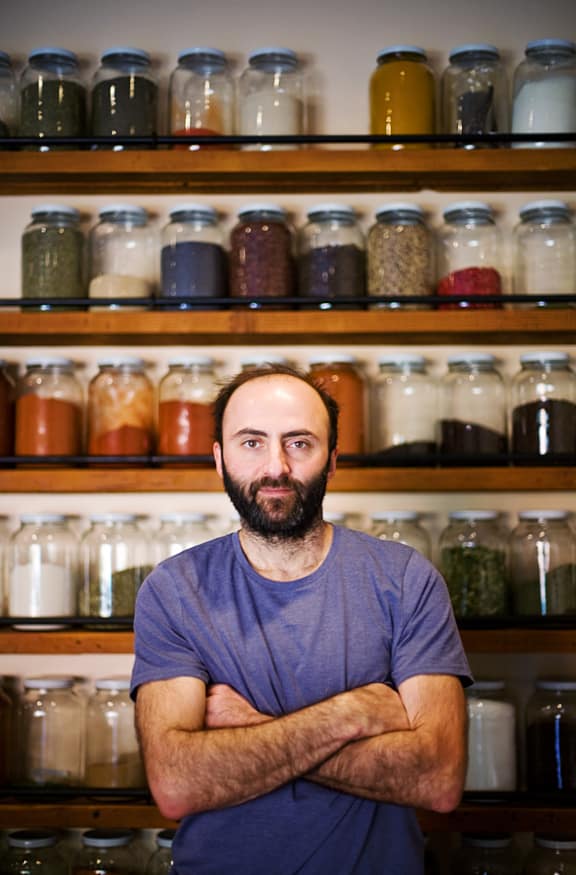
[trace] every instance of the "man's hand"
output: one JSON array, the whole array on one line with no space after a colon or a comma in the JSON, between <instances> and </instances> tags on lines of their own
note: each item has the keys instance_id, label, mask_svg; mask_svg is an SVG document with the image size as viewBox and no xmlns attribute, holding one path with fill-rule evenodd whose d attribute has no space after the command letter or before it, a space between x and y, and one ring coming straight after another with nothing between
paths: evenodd
<instances>
[{"instance_id":1,"label":"man's hand","mask_svg":"<svg viewBox=\"0 0 576 875\"><path fill-rule=\"evenodd\" d=\"M215 729L222 728L229 728L254 725L271 720L270 716L260 713L242 696L231 687L225 684L214 684L208 687L207 693L205 717L205 728Z\"/></svg>"}]
</instances>

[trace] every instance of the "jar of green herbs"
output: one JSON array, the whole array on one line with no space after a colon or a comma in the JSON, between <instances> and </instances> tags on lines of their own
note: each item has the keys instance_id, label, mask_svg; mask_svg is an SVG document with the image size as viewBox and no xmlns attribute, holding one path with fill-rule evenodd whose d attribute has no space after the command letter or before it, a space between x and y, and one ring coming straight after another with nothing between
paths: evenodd
<instances>
[{"instance_id":1,"label":"jar of green herbs","mask_svg":"<svg viewBox=\"0 0 576 875\"><path fill-rule=\"evenodd\" d=\"M40 309L51 309L50 299L74 299L86 297L86 289L84 279L84 236L80 227L80 215L78 209L62 204L43 204L33 208L30 221L23 234L21 244L21 290L23 298L43 299Z\"/></svg>"},{"instance_id":2,"label":"jar of green herbs","mask_svg":"<svg viewBox=\"0 0 576 875\"><path fill-rule=\"evenodd\" d=\"M29 150L48 151L55 149L72 149L78 148L75 144L49 145L41 141L48 137L77 137L85 135L86 123L86 88L81 78L77 56L71 51L62 48L42 47L31 51L20 81L20 117L19 136L38 138L38 143L22 147Z\"/></svg>"},{"instance_id":3,"label":"jar of green herbs","mask_svg":"<svg viewBox=\"0 0 576 875\"><path fill-rule=\"evenodd\" d=\"M449 523L440 536L440 569L446 581L456 618L471 618L487 616L502 616L508 613L509 596L507 532L503 526L496 511L488 510L460 510L449 513Z\"/></svg>"}]
</instances>

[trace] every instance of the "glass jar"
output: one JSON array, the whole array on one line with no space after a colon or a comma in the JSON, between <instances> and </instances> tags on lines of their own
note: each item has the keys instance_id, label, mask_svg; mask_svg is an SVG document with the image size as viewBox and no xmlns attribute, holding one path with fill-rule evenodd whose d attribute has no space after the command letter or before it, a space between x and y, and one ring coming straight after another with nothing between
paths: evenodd
<instances>
[{"instance_id":1,"label":"glass jar","mask_svg":"<svg viewBox=\"0 0 576 875\"><path fill-rule=\"evenodd\" d=\"M406 302L412 297L430 295L432 291L432 261L433 255L432 236L424 217L424 212L419 206L408 203L389 203L377 208L375 215L376 221L368 232L367 242L368 292L369 296L394 296L401 299L390 302L379 302L372 307L408 308L426 307L422 304L411 305Z\"/></svg>"},{"instance_id":2,"label":"glass jar","mask_svg":"<svg viewBox=\"0 0 576 875\"><path fill-rule=\"evenodd\" d=\"M93 787L120 788L137 788L146 786L144 767L139 751L134 721L134 705L129 695L130 683L129 678L102 678L94 681L94 690L88 699L86 715L87 719L86 754L85 785Z\"/></svg>"},{"instance_id":3,"label":"glass jar","mask_svg":"<svg viewBox=\"0 0 576 875\"><path fill-rule=\"evenodd\" d=\"M573 794L576 789L576 681L553 679L536 680L534 692L526 705L525 719L526 731L526 785L529 792L564 792Z\"/></svg>"},{"instance_id":4,"label":"glass jar","mask_svg":"<svg viewBox=\"0 0 576 875\"><path fill-rule=\"evenodd\" d=\"M437 292L440 297L466 296L465 300L450 304L440 304L438 309L477 309L496 308L501 306L500 302L482 303L481 298L488 295L497 296L503 292L501 238L492 208L487 204L476 201L464 201L451 204L443 212L444 224L438 233L438 283Z\"/></svg>"},{"instance_id":5,"label":"glass jar","mask_svg":"<svg viewBox=\"0 0 576 875\"><path fill-rule=\"evenodd\" d=\"M362 516L360 513L339 511L329 511L323 510L323 517L324 521L335 526L339 525L356 530L363 530L362 520Z\"/></svg>"},{"instance_id":6,"label":"glass jar","mask_svg":"<svg viewBox=\"0 0 576 875\"><path fill-rule=\"evenodd\" d=\"M513 609L515 614L540 616L570 614L576 613L576 534L570 526L568 510L532 510L519 512L517 525L511 533L510 542Z\"/></svg>"},{"instance_id":7,"label":"glass jar","mask_svg":"<svg viewBox=\"0 0 576 875\"><path fill-rule=\"evenodd\" d=\"M149 556L149 544L148 537L138 524L140 517L134 514L122 513L103 513L89 516L90 526L82 536L80 544L81 581L79 600L79 616L98 617L118 617L129 618L133 616L136 596L142 582L152 568Z\"/></svg>"},{"instance_id":8,"label":"glass jar","mask_svg":"<svg viewBox=\"0 0 576 875\"><path fill-rule=\"evenodd\" d=\"M462 45L454 48L449 53L449 64L443 72L441 86L441 94L442 128L444 133L452 133L460 135L478 135L508 132L508 89L505 72L498 49L492 45L484 43ZM469 142L462 145L468 150L491 144L484 144Z\"/></svg>"},{"instance_id":9,"label":"glass jar","mask_svg":"<svg viewBox=\"0 0 576 875\"><path fill-rule=\"evenodd\" d=\"M85 135L86 121L86 89L81 79L76 53L62 48L42 47L31 51L20 79L20 113L19 136L43 139L47 137L80 137ZM37 145L23 146L28 150L50 151L56 149L76 149L75 145L48 145L41 142Z\"/></svg>"},{"instance_id":10,"label":"glass jar","mask_svg":"<svg viewBox=\"0 0 576 875\"><path fill-rule=\"evenodd\" d=\"M240 367L242 371L251 369L264 367L277 364L293 367L293 363L287 358L281 355L268 353L258 354L251 353L240 358Z\"/></svg>"},{"instance_id":11,"label":"glass jar","mask_svg":"<svg viewBox=\"0 0 576 875\"><path fill-rule=\"evenodd\" d=\"M90 253L91 263L89 291L90 298L117 299L121 301L106 306L113 309L122 305L123 299L148 298L155 292L158 269L157 263L158 259L156 234L150 225L147 211L143 207L127 204L111 204L99 210L99 222L90 231Z\"/></svg>"},{"instance_id":12,"label":"glass jar","mask_svg":"<svg viewBox=\"0 0 576 875\"><path fill-rule=\"evenodd\" d=\"M16 135L17 131L18 105L18 88L10 57L5 51L0 51L0 139Z\"/></svg>"},{"instance_id":13,"label":"glass jar","mask_svg":"<svg viewBox=\"0 0 576 875\"><path fill-rule=\"evenodd\" d=\"M8 848L1 871L11 875L30 875L37 872L43 875L68 875L68 866L58 849L59 839L58 832L51 830L18 830L9 833L7 840Z\"/></svg>"},{"instance_id":14,"label":"glass jar","mask_svg":"<svg viewBox=\"0 0 576 875\"><path fill-rule=\"evenodd\" d=\"M72 858L71 875L138 875L138 858L134 853L133 842L134 834L132 830L112 829L95 829L84 832L81 837L82 847Z\"/></svg>"},{"instance_id":15,"label":"glass jar","mask_svg":"<svg viewBox=\"0 0 576 875\"><path fill-rule=\"evenodd\" d=\"M21 242L21 293L23 298L45 299L58 298L83 298L86 293L84 282L84 237L79 225L80 215L78 210L70 206L59 204L42 204L32 209L31 221L24 230ZM39 304L39 309L44 310L52 309L52 303Z\"/></svg>"},{"instance_id":16,"label":"glass jar","mask_svg":"<svg viewBox=\"0 0 576 875\"><path fill-rule=\"evenodd\" d=\"M576 875L576 836L559 835L536 833L534 837L534 847L527 857L523 875Z\"/></svg>"},{"instance_id":17,"label":"glass jar","mask_svg":"<svg viewBox=\"0 0 576 875\"><path fill-rule=\"evenodd\" d=\"M561 39L539 39L528 43L525 50L525 59L515 68L513 80L512 116L512 132L530 134L536 137L533 142L517 143L512 144L514 148L535 148L574 147L576 143L567 141L539 141L536 135L550 133L574 133L576 129L576 43Z\"/></svg>"},{"instance_id":18,"label":"glass jar","mask_svg":"<svg viewBox=\"0 0 576 875\"><path fill-rule=\"evenodd\" d=\"M212 539L214 536L209 527L209 515L199 512L176 512L159 515L160 526L153 539L154 560L156 564L189 548Z\"/></svg>"},{"instance_id":19,"label":"glass jar","mask_svg":"<svg viewBox=\"0 0 576 875\"><path fill-rule=\"evenodd\" d=\"M437 385L435 378L429 374L425 358L419 355L405 353L381 356L378 360L378 374L372 384L371 424L373 451L386 458L406 462L423 459L436 453Z\"/></svg>"},{"instance_id":20,"label":"glass jar","mask_svg":"<svg viewBox=\"0 0 576 875\"><path fill-rule=\"evenodd\" d=\"M570 208L564 201L548 199L527 203L521 208L519 214L520 220L514 229L513 240L513 268L514 290L516 294L534 296L534 301L515 305L519 307L550 306L555 302L538 300L539 294L574 294L576 287L576 228Z\"/></svg>"},{"instance_id":21,"label":"glass jar","mask_svg":"<svg viewBox=\"0 0 576 875\"><path fill-rule=\"evenodd\" d=\"M76 691L73 677L55 677L34 677L24 679L24 690L19 721L23 752L23 780L26 784L49 785L77 785L82 783L84 774L85 712L84 698Z\"/></svg>"},{"instance_id":22,"label":"glass jar","mask_svg":"<svg viewBox=\"0 0 576 875\"><path fill-rule=\"evenodd\" d=\"M121 356L98 361L99 372L90 381L88 393L88 455L117 456L144 456L153 452L154 438L154 387L145 370L146 366L142 359L126 356Z\"/></svg>"},{"instance_id":23,"label":"glass jar","mask_svg":"<svg viewBox=\"0 0 576 875\"><path fill-rule=\"evenodd\" d=\"M227 293L227 255L224 248L223 235L218 223L218 214L213 208L200 204L181 204L170 211L170 220L163 230L161 248L161 288L158 296L160 300L167 299L173 301L177 309L198 308L196 304L183 299L202 297L224 297Z\"/></svg>"},{"instance_id":24,"label":"glass jar","mask_svg":"<svg viewBox=\"0 0 576 875\"><path fill-rule=\"evenodd\" d=\"M173 864L172 855L172 845L176 830L161 830L156 837L156 842L157 848L148 861L145 871L145 875L169 875Z\"/></svg>"},{"instance_id":25,"label":"glass jar","mask_svg":"<svg viewBox=\"0 0 576 875\"><path fill-rule=\"evenodd\" d=\"M439 443L442 456L471 456L471 464L477 464L484 460L505 454L507 450L507 395L504 381L496 366L498 361L495 356L487 353L463 353L447 357L447 370L441 382L441 414Z\"/></svg>"},{"instance_id":26,"label":"glass jar","mask_svg":"<svg viewBox=\"0 0 576 875\"><path fill-rule=\"evenodd\" d=\"M377 57L377 67L371 75L369 90L370 112L370 133L374 135L435 135L435 79L424 49L410 45L394 45L381 50ZM375 148L405 149L426 148L426 144L378 143Z\"/></svg>"},{"instance_id":27,"label":"glass jar","mask_svg":"<svg viewBox=\"0 0 576 875\"><path fill-rule=\"evenodd\" d=\"M192 356L169 360L168 371L160 380L158 392L159 403L158 424L158 454L163 455L211 455L212 451L214 429L212 407L217 390L215 368L216 362L208 356Z\"/></svg>"},{"instance_id":28,"label":"glass jar","mask_svg":"<svg viewBox=\"0 0 576 875\"><path fill-rule=\"evenodd\" d=\"M70 526L70 518L62 514L37 513L21 515L20 526L11 536L7 549L6 567L8 595L8 615L12 617L45 617L74 616L76 611L78 574L77 539ZM21 626L26 630L59 628L42 624Z\"/></svg>"},{"instance_id":29,"label":"glass jar","mask_svg":"<svg viewBox=\"0 0 576 875\"><path fill-rule=\"evenodd\" d=\"M450 875L522 875L523 869L523 863L522 856L513 843L513 835L506 833L495 833L483 834L463 834L461 847L452 853L450 861Z\"/></svg>"},{"instance_id":30,"label":"glass jar","mask_svg":"<svg viewBox=\"0 0 576 875\"><path fill-rule=\"evenodd\" d=\"M385 510L372 513L370 517L371 523L369 533L382 540L390 540L410 546L422 553L426 558L431 559L431 542L429 534L420 523L421 515L415 511L405 510Z\"/></svg>"},{"instance_id":31,"label":"glass jar","mask_svg":"<svg viewBox=\"0 0 576 875\"><path fill-rule=\"evenodd\" d=\"M238 133L244 136L283 136L300 135L305 132L305 110L304 77L297 54L290 49L278 47L267 47L255 50L249 55L248 66L241 74L238 84ZM294 144L272 144L256 143L243 145L243 149L267 151L297 148Z\"/></svg>"},{"instance_id":32,"label":"glass jar","mask_svg":"<svg viewBox=\"0 0 576 875\"><path fill-rule=\"evenodd\" d=\"M516 724L516 706L509 693L503 680L479 680L465 690L468 716L468 762L465 786L466 791L512 791L516 789L517 775Z\"/></svg>"},{"instance_id":33,"label":"glass jar","mask_svg":"<svg viewBox=\"0 0 576 875\"><path fill-rule=\"evenodd\" d=\"M230 135L234 133L235 99L235 89L227 58L224 52L216 48L202 47L193 47L181 51L178 56L178 64L171 74L169 85L169 115L170 133L174 136L191 136L200 138L207 136ZM201 142L174 146L175 149L196 150L200 148L214 148L214 145L204 146Z\"/></svg>"},{"instance_id":34,"label":"glass jar","mask_svg":"<svg viewBox=\"0 0 576 875\"><path fill-rule=\"evenodd\" d=\"M507 533L500 523L498 512L490 510L460 510L449 512L449 524L441 533L439 542L440 554L440 570L446 581L456 618L467 618L504 615L508 614L509 594Z\"/></svg>"},{"instance_id":35,"label":"glass jar","mask_svg":"<svg viewBox=\"0 0 576 875\"><path fill-rule=\"evenodd\" d=\"M510 394L512 450L518 462L535 461L540 457L545 457L547 461L567 462L572 465L576 448L576 375L570 365L569 354L559 351L526 353L520 356L520 371L513 377Z\"/></svg>"},{"instance_id":36,"label":"glass jar","mask_svg":"<svg viewBox=\"0 0 576 875\"><path fill-rule=\"evenodd\" d=\"M321 310L332 307L331 301L344 297L363 297L365 293L365 244L363 234L358 224L356 211L347 205L326 203L317 205L307 210L308 221L300 231L299 238L298 268L299 280L298 292L301 297L316 299ZM347 304L338 309L355 309L355 304Z\"/></svg>"},{"instance_id":37,"label":"glass jar","mask_svg":"<svg viewBox=\"0 0 576 875\"><path fill-rule=\"evenodd\" d=\"M335 399L339 406L340 413L338 427L338 448L341 455L365 453L367 433L367 382L360 362L354 355L328 353L315 356L309 360L309 374L315 382Z\"/></svg>"},{"instance_id":38,"label":"glass jar","mask_svg":"<svg viewBox=\"0 0 576 875\"><path fill-rule=\"evenodd\" d=\"M14 451L14 427L15 405L15 388L14 381L8 369L8 363L4 360L0 359L0 456L11 456Z\"/></svg>"},{"instance_id":39,"label":"glass jar","mask_svg":"<svg viewBox=\"0 0 576 875\"><path fill-rule=\"evenodd\" d=\"M99 69L94 74L91 93L91 134L95 137L115 137L122 139L133 137L155 137L157 132L158 98L158 84L151 68L151 58L145 50L129 47L113 47L103 52ZM129 143L119 143L109 146L98 145L93 148L111 148L116 151L129 148ZM143 148L141 144L131 148Z\"/></svg>"},{"instance_id":40,"label":"glass jar","mask_svg":"<svg viewBox=\"0 0 576 875\"><path fill-rule=\"evenodd\" d=\"M294 292L293 238L291 229L288 224L286 211L281 206L265 203L254 203L243 207L238 213L238 220L230 235L230 295L235 298L272 297L290 297Z\"/></svg>"},{"instance_id":41,"label":"glass jar","mask_svg":"<svg viewBox=\"0 0 576 875\"><path fill-rule=\"evenodd\" d=\"M25 373L18 379L16 388L15 425L15 453L19 456L75 456L81 452L82 444L83 396L82 386L76 376L74 363L69 359L58 357L43 357L28 360L25 364Z\"/></svg>"},{"instance_id":42,"label":"glass jar","mask_svg":"<svg viewBox=\"0 0 576 875\"><path fill-rule=\"evenodd\" d=\"M13 732L14 722L14 710L12 701L4 689L2 676L0 676L0 786L7 785L11 778L12 764L15 759L14 738Z\"/></svg>"}]
</instances>

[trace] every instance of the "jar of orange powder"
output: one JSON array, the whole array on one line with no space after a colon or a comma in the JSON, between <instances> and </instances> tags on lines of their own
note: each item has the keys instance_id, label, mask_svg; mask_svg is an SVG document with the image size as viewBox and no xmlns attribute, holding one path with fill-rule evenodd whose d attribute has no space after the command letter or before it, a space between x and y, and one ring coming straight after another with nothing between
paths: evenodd
<instances>
[{"instance_id":1,"label":"jar of orange powder","mask_svg":"<svg viewBox=\"0 0 576 875\"><path fill-rule=\"evenodd\" d=\"M337 402L340 408L338 449L341 455L365 453L366 443L366 425L367 384L359 360L351 355L345 354L330 353L316 356L309 360L309 372L314 381L330 394Z\"/></svg>"},{"instance_id":2,"label":"jar of orange powder","mask_svg":"<svg viewBox=\"0 0 576 875\"><path fill-rule=\"evenodd\" d=\"M410 45L394 45L381 50L377 57L377 67L373 73L370 82L370 133L391 136L398 135L433 135L435 131L435 79L424 49ZM376 145L376 148L389 148L396 150L407 148L426 148L426 143L420 144L385 143Z\"/></svg>"}]
</instances>

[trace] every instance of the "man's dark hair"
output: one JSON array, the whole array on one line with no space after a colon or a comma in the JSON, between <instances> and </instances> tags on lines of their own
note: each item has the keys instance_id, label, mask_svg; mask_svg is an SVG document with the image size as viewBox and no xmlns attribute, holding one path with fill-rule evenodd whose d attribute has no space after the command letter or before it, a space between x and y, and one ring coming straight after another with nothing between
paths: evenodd
<instances>
[{"instance_id":1,"label":"man's dark hair","mask_svg":"<svg viewBox=\"0 0 576 875\"><path fill-rule=\"evenodd\" d=\"M334 398L312 379L307 372L287 365L272 363L269 363L242 370L222 386L213 404L214 428L214 438L222 447L222 427L225 410L231 397L238 388L255 379L268 376L283 375L293 377L302 381L314 389L322 401L327 411L329 422L329 453L336 448L338 435L338 421L339 407Z\"/></svg>"}]
</instances>

